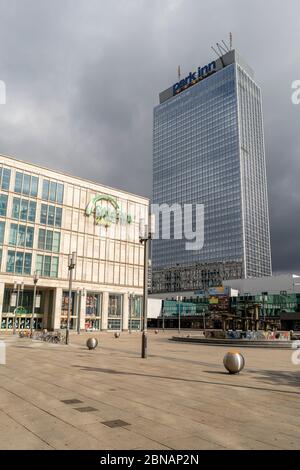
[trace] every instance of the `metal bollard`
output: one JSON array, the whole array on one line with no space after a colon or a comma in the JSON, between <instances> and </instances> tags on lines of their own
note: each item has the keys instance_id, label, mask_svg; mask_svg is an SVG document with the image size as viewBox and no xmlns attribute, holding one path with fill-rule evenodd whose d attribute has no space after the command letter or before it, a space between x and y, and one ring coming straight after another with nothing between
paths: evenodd
<instances>
[{"instance_id":1,"label":"metal bollard","mask_svg":"<svg viewBox=\"0 0 300 470\"><path fill-rule=\"evenodd\" d=\"M94 350L98 345L98 340L95 338L90 338L88 339L86 344L89 350Z\"/></svg>"},{"instance_id":2,"label":"metal bollard","mask_svg":"<svg viewBox=\"0 0 300 470\"><path fill-rule=\"evenodd\" d=\"M245 365L245 360L243 356L238 352L228 352L225 356L223 360L223 362L224 366L229 373L233 375L236 374L240 373L243 369Z\"/></svg>"}]
</instances>

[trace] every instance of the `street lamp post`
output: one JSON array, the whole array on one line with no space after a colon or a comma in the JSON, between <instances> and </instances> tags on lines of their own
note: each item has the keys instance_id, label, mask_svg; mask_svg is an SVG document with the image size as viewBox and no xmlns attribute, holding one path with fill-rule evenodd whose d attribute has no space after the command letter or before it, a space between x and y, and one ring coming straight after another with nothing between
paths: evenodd
<instances>
[{"instance_id":1,"label":"street lamp post","mask_svg":"<svg viewBox=\"0 0 300 470\"><path fill-rule=\"evenodd\" d=\"M162 312L162 327L164 333L165 330L165 310L163 307Z\"/></svg>"},{"instance_id":2,"label":"street lamp post","mask_svg":"<svg viewBox=\"0 0 300 470\"><path fill-rule=\"evenodd\" d=\"M265 332L266 330L266 317L265 300L269 301L268 300L268 293L266 292L262 292L263 308L264 327Z\"/></svg>"},{"instance_id":3,"label":"street lamp post","mask_svg":"<svg viewBox=\"0 0 300 470\"><path fill-rule=\"evenodd\" d=\"M24 294L24 282L22 282L20 287L21 293L21 307L23 306Z\"/></svg>"},{"instance_id":4,"label":"street lamp post","mask_svg":"<svg viewBox=\"0 0 300 470\"><path fill-rule=\"evenodd\" d=\"M204 307L202 311L203 317L203 323L204 333L205 335L206 327L205 314L205 310Z\"/></svg>"},{"instance_id":5,"label":"street lamp post","mask_svg":"<svg viewBox=\"0 0 300 470\"><path fill-rule=\"evenodd\" d=\"M143 359L147 358L147 320L148 284L149 250L149 243L153 236L155 232L155 222L154 215L148 215L148 220L140 219L139 228L139 240L141 244L144 244L144 265L143 304L143 312L141 328L142 332L142 341L141 356Z\"/></svg>"},{"instance_id":6,"label":"street lamp post","mask_svg":"<svg viewBox=\"0 0 300 470\"><path fill-rule=\"evenodd\" d=\"M76 291L76 300L75 304L76 308L76 316L77 322L76 326L77 334L80 334L80 324L79 319L80 303L81 289L78 287Z\"/></svg>"},{"instance_id":7,"label":"street lamp post","mask_svg":"<svg viewBox=\"0 0 300 470\"><path fill-rule=\"evenodd\" d=\"M23 294L24 288L24 282L20 283L15 282L14 285L14 290L18 289L17 290L17 292L16 307L14 312L13 327L13 333L15 336L16 332L16 310L18 309L19 305L20 290L21 290Z\"/></svg>"},{"instance_id":8,"label":"street lamp post","mask_svg":"<svg viewBox=\"0 0 300 470\"><path fill-rule=\"evenodd\" d=\"M82 297L85 297L86 293L85 288L78 288L77 291L77 297L78 295L77 302L77 334L79 335L81 332L81 326L80 328L81 320L81 307Z\"/></svg>"},{"instance_id":9,"label":"street lamp post","mask_svg":"<svg viewBox=\"0 0 300 470\"><path fill-rule=\"evenodd\" d=\"M72 289L73 271L76 265L76 252L73 252L73 253L69 255L68 267L69 271L69 292L68 313L67 319L66 340L66 345L70 344L69 343L70 323L71 311L72 293Z\"/></svg>"},{"instance_id":10,"label":"street lamp post","mask_svg":"<svg viewBox=\"0 0 300 470\"><path fill-rule=\"evenodd\" d=\"M81 289L79 288L77 288L76 295L76 308L77 326L77 334L80 334L80 312L81 294Z\"/></svg>"},{"instance_id":11,"label":"street lamp post","mask_svg":"<svg viewBox=\"0 0 300 470\"><path fill-rule=\"evenodd\" d=\"M15 305L13 313L14 313L13 322L13 333L15 336L16 332L16 324L15 326L16 316L15 311L18 305L18 292L19 286L18 288L18 284L15 280L14 285L14 289L13 287L14 293L17 289L16 300Z\"/></svg>"},{"instance_id":12,"label":"street lamp post","mask_svg":"<svg viewBox=\"0 0 300 470\"><path fill-rule=\"evenodd\" d=\"M182 297L177 297L177 302L179 303L178 322L178 333L180 336L181 332L181 303L183 299Z\"/></svg>"},{"instance_id":13,"label":"street lamp post","mask_svg":"<svg viewBox=\"0 0 300 470\"><path fill-rule=\"evenodd\" d=\"M37 271L35 271L34 274L34 284L33 301L32 314L30 322L30 335L32 338L33 334L33 330L34 320L36 301L36 296L37 284L39 279L39 275Z\"/></svg>"}]
</instances>

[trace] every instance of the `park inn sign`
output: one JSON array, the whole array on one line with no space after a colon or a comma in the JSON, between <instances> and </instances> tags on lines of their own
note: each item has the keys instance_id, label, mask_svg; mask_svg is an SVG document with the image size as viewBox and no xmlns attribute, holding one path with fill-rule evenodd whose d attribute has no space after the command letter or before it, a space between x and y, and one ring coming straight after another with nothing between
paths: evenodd
<instances>
[{"instance_id":1,"label":"park inn sign","mask_svg":"<svg viewBox=\"0 0 300 470\"><path fill-rule=\"evenodd\" d=\"M96 195L89 203L86 208L85 213L87 217L91 216L93 213L95 216L95 225L101 225L107 228L113 224L131 224L133 220L131 216L121 211L116 199L111 196L105 195Z\"/></svg>"}]
</instances>

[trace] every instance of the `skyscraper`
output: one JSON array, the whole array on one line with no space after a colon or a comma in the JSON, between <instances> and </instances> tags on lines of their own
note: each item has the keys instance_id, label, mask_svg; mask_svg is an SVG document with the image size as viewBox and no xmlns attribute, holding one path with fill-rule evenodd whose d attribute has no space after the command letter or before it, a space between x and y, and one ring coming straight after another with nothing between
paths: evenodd
<instances>
[{"instance_id":1,"label":"skyscraper","mask_svg":"<svg viewBox=\"0 0 300 470\"><path fill-rule=\"evenodd\" d=\"M266 276L272 274L264 138L261 91L254 79L254 73L236 51L232 50L207 66L201 67L160 94L160 103L154 110L153 151L153 204L204 204L204 247L197 251L186 251L184 239L154 240L152 250L153 292L198 289L220 284L223 279Z\"/></svg>"}]
</instances>

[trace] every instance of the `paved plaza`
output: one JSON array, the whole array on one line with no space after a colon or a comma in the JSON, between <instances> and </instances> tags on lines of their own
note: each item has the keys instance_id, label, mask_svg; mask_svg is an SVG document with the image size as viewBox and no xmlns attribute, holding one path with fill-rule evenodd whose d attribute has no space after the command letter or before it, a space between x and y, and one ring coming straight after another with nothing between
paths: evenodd
<instances>
[{"instance_id":1,"label":"paved plaza","mask_svg":"<svg viewBox=\"0 0 300 470\"><path fill-rule=\"evenodd\" d=\"M114 338L113 333L101 333L95 336L100 340L100 345L96 351L88 351L85 346L89 334L71 335L71 346L47 344L2 334L0 338L7 343L7 365L0 365L0 449L147 449L160 450L178 449L300 449L300 367L292 364L290 350L245 349L246 368L239 376L231 376L225 373L222 360L227 348L195 344L175 343L168 340L171 334L166 332L156 335L150 331L148 345L149 358L145 360L140 358L140 333L122 333L119 339Z\"/></svg>"}]
</instances>

